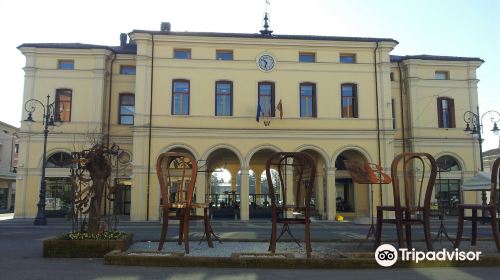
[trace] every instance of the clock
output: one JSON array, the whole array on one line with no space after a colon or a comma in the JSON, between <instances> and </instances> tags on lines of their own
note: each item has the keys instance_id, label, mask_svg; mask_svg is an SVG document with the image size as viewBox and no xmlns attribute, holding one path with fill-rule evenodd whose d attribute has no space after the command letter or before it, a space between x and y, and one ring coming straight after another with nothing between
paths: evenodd
<instances>
[{"instance_id":1,"label":"clock","mask_svg":"<svg viewBox=\"0 0 500 280\"><path fill-rule=\"evenodd\" d=\"M268 54L263 54L259 56L257 60L257 66L258 66L260 70L267 72L272 71L274 68L276 64L276 60L275 59L272 55Z\"/></svg>"}]
</instances>

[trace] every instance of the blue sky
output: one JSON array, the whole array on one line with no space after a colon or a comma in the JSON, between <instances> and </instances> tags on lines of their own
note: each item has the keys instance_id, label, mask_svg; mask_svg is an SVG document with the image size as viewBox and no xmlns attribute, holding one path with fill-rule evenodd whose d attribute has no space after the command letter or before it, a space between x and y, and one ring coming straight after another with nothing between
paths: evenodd
<instances>
[{"instance_id":1,"label":"blue sky","mask_svg":"<svg viewBox=\"0 0 500 280\"><path fill-rule=\"evenodd\" d=\"M500 77L500 1L494 0L352 0L270 0L271 29L278 34L298 34L395 38L399 43L392 54L407 55L424 54L479 57L486 61L478 70L479 86L479 103L481 112L492 110L500 111L500 87L497 81ZM205 31L254 33L261 29L265 0L181 0L104 1L92 0L82 1L52 0L38 1L34 0L16 1L0 0L0 26L2 33L0 48L3 64L0 71L3 92L0 104L0 120L16 126L20 124L22 105L24 56L15 48L22 43L51 42L75 42L114 45L119 44L119 33L137 29L158 30L162 21L170 21L174 31ZM498 147L498 137L486 132L484 146L485 150ZM485 117L485 132L493 127ZM463 116L456 116L458 125Z\"/></svg>"}]
</instances>

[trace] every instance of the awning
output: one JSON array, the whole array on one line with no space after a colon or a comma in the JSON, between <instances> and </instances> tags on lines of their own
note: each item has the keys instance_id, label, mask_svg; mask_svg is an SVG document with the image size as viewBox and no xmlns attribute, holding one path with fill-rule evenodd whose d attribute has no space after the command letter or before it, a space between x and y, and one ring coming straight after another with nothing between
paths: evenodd
<instances>
[{"instance_id":1,"label":"awning","mask_svg":"<svg viewBox=\"0 0 500 280\"><path fill-rule=\"evenodd\" d=\"M472 177L471 177L464 181L463 186L463 190L466 191L489 191L491 188L491 173L487 172L478 172L477 174Z\"/></svg>"}]
</instances>

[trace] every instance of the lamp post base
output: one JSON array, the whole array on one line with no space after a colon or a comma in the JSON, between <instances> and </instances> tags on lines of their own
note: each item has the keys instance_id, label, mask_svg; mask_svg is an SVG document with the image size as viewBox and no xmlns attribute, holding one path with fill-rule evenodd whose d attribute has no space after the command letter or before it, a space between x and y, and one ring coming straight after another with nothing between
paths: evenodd
<instances>
[{"instance_id":1,"label":"lamp post base","mask_svg":"<svg viewBox=\"0 0 500 280\"><path fill-rule=\"evenodd\" d=\"M46 217L36 217L34 221L34 225L47 225L47 221Z\"/></svg>"}]
</instances>

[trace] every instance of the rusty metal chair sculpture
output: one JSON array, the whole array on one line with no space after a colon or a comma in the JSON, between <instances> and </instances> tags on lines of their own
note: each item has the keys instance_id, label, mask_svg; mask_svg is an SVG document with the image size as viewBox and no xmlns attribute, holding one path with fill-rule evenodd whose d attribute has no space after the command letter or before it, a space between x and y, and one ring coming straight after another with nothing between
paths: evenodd
<instances>
[{"instance_id":1,"label":"rusty metal chair sculpture","mask_svg":"<svg viewBox=\"0 0 500 280\"><path fill-rule=\"evenodd\" d=\"M311 244L310 231L311 199L316 173L316 165L312 157L305 153L297 152L279 152L274 154L266 161L266 175L269 188L269 193L271 200L272 222L272 229L269 250L275 254L277 241L282 237L285 232L289 234L296 243L300 246L300 244L293 235L290 228L290 224L304 224L305 228L305 240L307 257L311 257L312 248ZM279 182L274 182L271 173L271 169L277 170L279 175ZM280 190L282 199L281 203L276 200L275 188ZM277 238L277 226L278 222L284 225L279 236Z\"/></svg>"},{"instance_id":2,"label":"rusty metal chair sculpture","mask_svg":"<svg viewBox=\"0 0 500 280\"><path fill-rule=\"evenodd\" d=\"M204 219L204 233L209 247L213 247L211 236L212 231L208 219L208 203L195 203L194 198L195 186L197 175L197 162L192 156L186 153L168 152L160 155L157 161L156 169L159 181L162 201L161 206L163 217L163 221L161 235L158 250L162 250L165 240L167 232L169 220L179 220L179 235L178 244L181 245L184 241L185 251L189 255L189 219ZM192 213L197 208L203 209L203 216L197 216Z\"/></svg>"},{"instance_id":3,"label":"rusty metal chair sculpture","mask_svg":"<svg viewBox=\"0 0 500 280\"><path fill-rule=\"evenodd\" d=\"M370 205L373 205L374 193L372 184L379 184L380 206L382 206L382 185L391 183L391 177L385 173L383 171L381 166L377 164L354 160L344 160L344 163L348 171L351 176L353 181L359 184L370 184ZM370 208L370 213L371 223L365 239L357 246L360 247L368 240L371 235L375 236L375 231L373 210Z\"/></svg>"},{"instance_id":4,"label":"rusty metal chair sculpture","mask_svg":"<svg viewBox=\"0 0 500 280\"><path fill-rule=\"evenodd\" d=\"M496 244L497 250L500 254L500 234L499 229L500 219L498 216L500 209L499 187L500 175L500 158L497 158L494 162L492 168L491 177L490 200L489 204L486 205L482 204L459 204L458 206L459 212L457 234L454 245L455 249L459 247L462 238L464 221L467 220L472 222L472 232L471 245L476 245L477 233L477 222L490 222L491 224L493 236ZM488 211L490 217L484 216L478 216L477 214L478 210ZM471 216L465 216L465 210L471 210L472 214Z\"/></svg>"},{"instance_id":5,"label":"rusty metal chair sculpture","mask_svg":"<svg viewBox=\"0 0 500 280\"><path fill-rule=\"evenodd\" d=\"M411 229L412 225L423 225L425 238L426 243L428 250L432 250L432 245L433 241L430 232L430 204L437 175L437 165L435 160L429 153L400 153L393 161L391 167L391 175L393 187L394 206L377 206L377 223L374 250L381 244L382 224L387 223L395 224L397 233L399 248L404 247L403 230L403 224L405 227L407 248L411 248L412 244ZM384 218L384 212L393 212L396 218ZM403 176L403 189L400 188L400 176ZM413 197L413 193L418 191L418 197ZM404 192L403 201L401 198L401 190ZM424 191L423 203L421 197ZM431 170L426 170L428 165ZM419 185L418 189L414 188ZM420 176L416 175L420 172Z\"/></svg>"}]
</instances>

